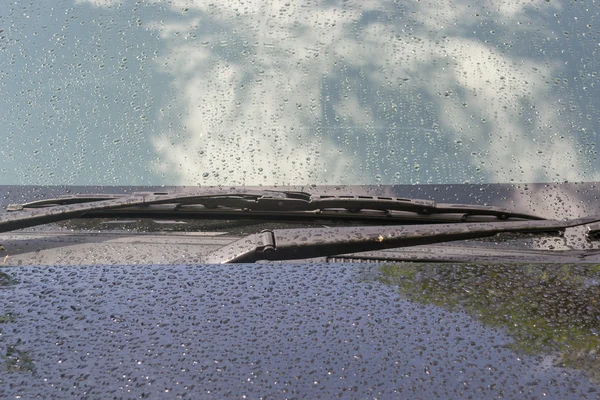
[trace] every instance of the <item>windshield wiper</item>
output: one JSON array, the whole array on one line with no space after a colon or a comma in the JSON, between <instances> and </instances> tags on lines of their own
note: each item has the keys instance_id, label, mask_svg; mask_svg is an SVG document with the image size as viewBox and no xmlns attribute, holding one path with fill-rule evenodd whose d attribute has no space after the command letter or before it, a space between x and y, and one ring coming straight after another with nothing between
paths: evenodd
<instances>
[{"instance_id":1,"label":"windshield wiper","mask_svg":"<svg viewBox=\"0 0 600 400\"><path fill-rule=\"evenodd\" d=\"M119 211L125 213L143 210L150 215L167 207L174 213L186 207L197 207L200 217L205 213L220 212L227 217L231 211L248 213L260 218L265 215L283 213L299 213L308 217L330 210L359 216L363 211L384 213L388 218L395 218L396 213L410 213L421 216L452 214L460 216L459 221L470 215L491 217L504 222L464 222L448 224L343 227L270 230L247 236L228 245L211 254L202 261L210 263L251 262L262 260L281 260L302 259L462 240L489 237L503 232L526 233L561 231L570 227L600 222L600 215L563 221L545 220L533 215L512 212L502 208L477 205L449 204L438 204L432 201L386 197L313 195L302 192L272 191L242 191L207 191L199 193L136 193L129 195L84 195L66 196L7 207L10 212L0 215L0 232L4 232L49 223L84 217L100 217L112 212Z\"/></svg>"},{"instance_id":2,"label":"windshield wiper","mask_svg":"<svg viewBox=\"0 0 600 400\"><path fill-rule=\"evenodd\" d=\"M453 241L490 237L500 233L536 233L554 231L563 231L564 229L593 223L600 221L600 215L561 221L552 220L534 221L520 221L481 223L462 223L431 225L387 226L291 229L271 230L248 236L225 246L203 258L203 263L250 263L262 260L278 261L304 259L404 247L425 245Z\"/></svg>"},{"instance_id":3,"label":"windshield wiper","mask_svg":"<svg viewBox=\"0 0 600 400\"><path fill-rule=\"evenodd\" d=\"M203 218L207 216L229 218L242 215L246 217L257 218L268 216L293 216L310 219L315 218L378 219L424 221L466 221L468 217L479 217L497 220L539 220L544 218L529 214L516 213L504 208L483 205L447 204L426 200L376 196L324 195L313 195L304 192L284 191L220 191L216 190L196 193L185 192L179 193L135 193L127 195L117 194L69 195L22 204L9 205L7 209L10 213L0 214L0 233L8 231L77 218L116 216L155 216L163 214L175 215L184 214L189 217Z\"/></svg>"}]
</instances>

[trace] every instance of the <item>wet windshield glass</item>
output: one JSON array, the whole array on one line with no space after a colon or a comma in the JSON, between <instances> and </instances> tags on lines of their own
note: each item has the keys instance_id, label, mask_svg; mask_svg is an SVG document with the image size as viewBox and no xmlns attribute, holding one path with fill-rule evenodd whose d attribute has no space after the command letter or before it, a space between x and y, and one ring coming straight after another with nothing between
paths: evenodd
<instances>
[{"instance_id":1,"label":"wet windshield glass","mask_svg":"<svg viewBox=\"0 0 600 400\"><path fill-rule=\"evenodd\" d=\"M135 185L382 184L584 181L600 180L596 149L598 125L597 5L590 1L578 2L536 0L511 2L411 1L209 1L56 0L0 3L0 157L0 184Z\"/></svg>"}]
</instances>

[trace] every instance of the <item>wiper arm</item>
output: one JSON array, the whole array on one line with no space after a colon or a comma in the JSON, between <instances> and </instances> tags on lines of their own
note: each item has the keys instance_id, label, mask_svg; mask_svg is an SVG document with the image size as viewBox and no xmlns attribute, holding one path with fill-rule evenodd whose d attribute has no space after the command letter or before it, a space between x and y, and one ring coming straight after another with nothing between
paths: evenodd
<instances>
[{"instance_id":1,"label":"wiper arm","mask_svg":"<svg viewBox=\"0 0 600 400\"><path fill-rule=\"evenodd\" d=\"M562 221L551 220L478 223L462 223L430 225L388 226L288 229L266 231L248 236L223 247L202 259L203 263L250 263L262 260L269 260L273 261L303 259L394 248L424 245L453 241L490 237L500 233L528 233L556 231L600 221L600 216L589 217Z\"/></svg>"},{"instance_id":2,"label":"wiper arm","mask_svg":"<svg viewBox=\"0 0 600 400\"><path fill-rule=\"evenodd\" d=\"M198 193L136 193L128 195L112 194L71 195L48 199L17 205L11 205L6 209L12 213L0 215L0 232L4 232L49 223L84 217L99 217L119 212L123 214L135 212L151 215L166 211L173 212L184 211L199 215L206 214L227 216L228 213L241 212L251 215L255 213L256 218L272 213L297 213L308 217L322 213L328 217L365 218L372 217L398 219L411 219L401 213L411 213L424 219L435 215L456 214L463 220L470 216L485 216L505 220L510 218L536 220L543 219L535 215L513 212L505 208L481 205L451 204L438 203L428 200L373 196L313 195L304 192L282 191L206 191ZM359 213L372 212L366 215Z\"/></svg>"}]
</instances>

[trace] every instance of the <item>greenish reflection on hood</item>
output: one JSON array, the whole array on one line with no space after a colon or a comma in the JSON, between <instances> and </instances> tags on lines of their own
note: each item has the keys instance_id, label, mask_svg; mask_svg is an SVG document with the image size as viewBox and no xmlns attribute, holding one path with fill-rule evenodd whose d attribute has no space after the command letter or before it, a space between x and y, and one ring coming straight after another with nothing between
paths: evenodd
<instances>
[{"instance_id":1,"label":"greenish reflection on hood","mask_svg":"<svg viewBox=\"0 0 600 400\"><path fill-rule=\"evenodd\" d=\"M492 265L408 264L382 265L379 270L384 274L380 279L383 283L398 286L402 295L418 303L433 304L446 309L464 311L483 324L504 329L515 339L511 349L533 355L550 355L555 357L555 366L573 368L584 371L596 383L600 382L600 265Z\"/></svg>"},{"instance_id":2,"label":"greenish reflection on hood","mask_svg":"<svg viewBox=\"0 0 600 400\"><path fill-rule=\"evenodd\" d=\"M19 371L24 372L35 372L35 364L28 352L20 349L22 342L20 338L15 344L3 346L0 341L0 354L3 362L0 365L0 371L4 370L4 372L15 372ZM8 274L0 271L0 290L9 288L19 282L13 278ZM15 316L11 313L0 313L0 325L9 324L15 322ZM4 249L0 245L0 251ZM0 333L2 332L0 328Z\"/></svg>"}]
</instances>

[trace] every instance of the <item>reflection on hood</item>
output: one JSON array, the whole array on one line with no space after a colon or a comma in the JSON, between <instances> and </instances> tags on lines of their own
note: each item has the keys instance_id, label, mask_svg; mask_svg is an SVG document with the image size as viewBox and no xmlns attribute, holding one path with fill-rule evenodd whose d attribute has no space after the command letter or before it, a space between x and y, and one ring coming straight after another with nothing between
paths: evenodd
<instances>
[{"instance_id":1,"label":"reflection on hood","mask_svg":"<svg viewBox=\"0 0 600 400\"><path fill-rule=\"evenodd\" d=\"M548 354L554 356L555 364L583 370L596 382L600 382L600 362L598 358L600 323L600 266L504 265L420 265L403 264L381 266L384 283L398 285L402 294L418 302L437 305L449 309L462 309L484 324L506 329L515 340L511 347L516 351L531 354Z\"/></svg>"}]
</instances>

